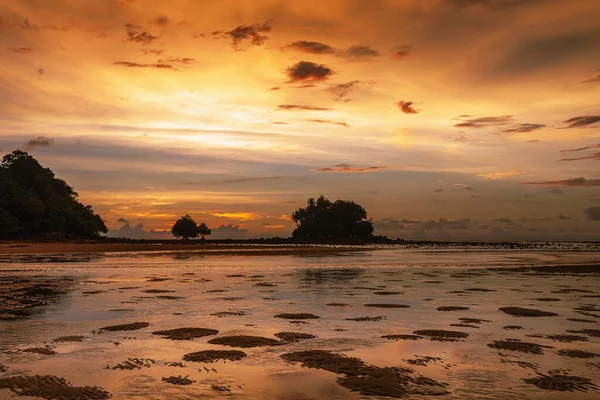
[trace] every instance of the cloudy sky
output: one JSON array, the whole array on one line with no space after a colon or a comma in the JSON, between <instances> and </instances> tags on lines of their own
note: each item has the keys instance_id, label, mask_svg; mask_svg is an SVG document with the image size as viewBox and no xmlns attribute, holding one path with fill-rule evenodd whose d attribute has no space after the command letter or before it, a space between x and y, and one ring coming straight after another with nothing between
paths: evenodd
<instances>
[{"instance_id":1,"label":"cloudy sky","mask_svg":"<svg viewBox=\"0 0 600 400\"><path fill-rule=\"evenodd\" d=\"M136 0L0 0L0 151L4 154L16 148L25 149L79 191L81 202L93 205L116 235L158 237L184 212L216 229L214 237L289 236L294 226L288 216L309 197L323 194L332 199L353 200L365 206L379 234L416 239L598 239L600 228L600 1L584 0L309 0L298 2L279 0L164 1Z\"/></svg>"}]
</instances>

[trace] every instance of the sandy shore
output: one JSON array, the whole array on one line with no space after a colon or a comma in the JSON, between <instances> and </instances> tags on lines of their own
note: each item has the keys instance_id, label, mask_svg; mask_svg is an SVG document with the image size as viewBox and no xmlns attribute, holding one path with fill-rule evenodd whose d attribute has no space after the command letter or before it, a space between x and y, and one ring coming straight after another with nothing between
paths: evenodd
<instances>
[{"instance_id":1,"label":"sandy shore","mask_svg":"<svg viewBox=\"0 0 600 400\"><path fill-rule=\"evenodd\" d=\"M188 251L224 254L249 255L292 255L296 254L309 255L331 254L343 252L371 250L371 247L348 246L289 245L211 244L202 244L198 242L184 243L121 243L87 242L82 243L68 242L0 242L0 255L37 254L98 253L124 252L173 251Z\"/></svg>"}]
</instances>

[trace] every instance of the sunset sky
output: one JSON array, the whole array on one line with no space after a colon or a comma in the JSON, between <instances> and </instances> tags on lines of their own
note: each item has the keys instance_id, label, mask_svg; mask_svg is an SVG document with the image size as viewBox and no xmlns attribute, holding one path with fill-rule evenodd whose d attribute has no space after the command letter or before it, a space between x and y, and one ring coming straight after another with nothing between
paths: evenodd
<instances>
[{"instance_id":1,"label":"sunset sky","mask_svg":"<svg viewBox=\"0 0 600 400\"><path fill-rule=\"evenodd\" d=\"M288 216L313 195L355 201L366 208L378 234L411 239L600 239L600 0L223 0L215 1L193 0L0 0L0 153L24 148L77 190L83 203L89 204L103 217L113 236L161 237L184 212L214 228L213 237L289 236L295 225Z\"/></svg>"}]
</instances>

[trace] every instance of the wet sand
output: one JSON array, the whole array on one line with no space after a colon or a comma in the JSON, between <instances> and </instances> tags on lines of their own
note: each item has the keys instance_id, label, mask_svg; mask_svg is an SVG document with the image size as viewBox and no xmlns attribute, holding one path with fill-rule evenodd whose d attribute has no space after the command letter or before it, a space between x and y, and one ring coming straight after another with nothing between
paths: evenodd
<instances>
[{"instance_id":1,"label":"wet sand","mask_svg":"<svg viewBox=\"0 0 600 400\"><path fill-rule=\"evenodd\" d=\"M600 397L600 253L548 252L420 252L385 250L314 257L295 255L261 257L243 255L119 254L103 258L81 259L59 256L41 259L17 257L0 261L0 399L22 398L103 399L192 399L196 398L269 399L376 399L395 398L592 400Z\"/></svg>"},{"instance_id":2,"label":"wet sand","mask_svg":"<svg viewBox=\"0 0 600 400\"><path fill-rule=\"evenodd\" d=\"M309 255L330 254L355 251L359 250L364 251L369 250L373 246L338 246L316 245L271 245L233 244L203 244L199 241L164 243L111 243L90 241L88 242L0 242L0 255L7 255L64 254L91 253L138 252L170 252L175 251L229 255Z\"/></svg>"}]
</instances>

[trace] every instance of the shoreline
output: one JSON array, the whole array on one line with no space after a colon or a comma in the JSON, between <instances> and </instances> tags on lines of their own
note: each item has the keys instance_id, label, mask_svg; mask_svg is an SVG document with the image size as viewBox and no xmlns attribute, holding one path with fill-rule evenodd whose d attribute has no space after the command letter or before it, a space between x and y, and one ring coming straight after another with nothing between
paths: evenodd
<instances>
[{"instance_id":1,"label":"shoreline","mask_svg":"<svg viewBox=\"0 0 600 400\"><path fill-rule=\"evenodd\" d=\"M186 241L102 240L80 240L76 241L0 241L0 256L54 254L73 254L122 253L149 252L153 253L164 252L191 252L209 255L329 255L359 251L371 251L393 249L441 251L563 251L600 252L600 243L596 242L465 242L409 241L390 243L302 243L280 242L234 241L207 241L203 242L198 240Z\"/></svg>"},{"instance_id":2,"label":"shoreline","mask_svg":"<svg viewBox=\"0 0 600 400\"><path fill-rule=\"evenodd\" d=\"M73 242L8 242L0 244L0 255L64 254L101 253L148 252L161 252L184 251L221 255L321 255L351 252L356 251L371 251L376 249L372 246L350 245L346 246L340 245L335 246L322 244L309 245L305 244L292 245L254 244L213 244L196 242L186 243L118 243L96 242L77 243Z\"/></svg>"}]
</instances>

